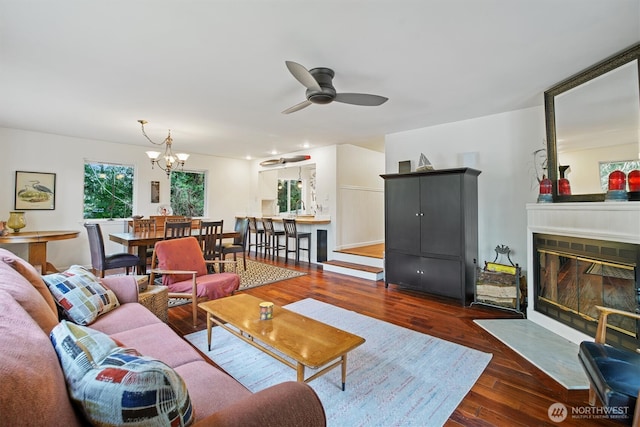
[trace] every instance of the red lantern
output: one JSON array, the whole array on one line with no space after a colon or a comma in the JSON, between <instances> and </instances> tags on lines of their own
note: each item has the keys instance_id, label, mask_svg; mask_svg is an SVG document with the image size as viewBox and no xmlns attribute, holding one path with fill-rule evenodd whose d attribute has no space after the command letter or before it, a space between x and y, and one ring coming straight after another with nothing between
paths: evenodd
<instances>
[{"instance_id":1,"label":"red lantern","mask_svg":"<svg viewBox=\"0 0 640 427\"><path fill-rule=\"evenodd\" d=\"M551 180L545 177L542 177L544 178L540 181L539 188L539 194L551 194L552 192L552 184Z\"/></svg>"},{"instance_id":2,"label":"red lantern","mask_svg":"<svg viewBox=\"0 0 640 427\"><path fill-rule=\"evenodd\" d=\"M640 170L635 169L637 170L630 171L628 175L628 179L629 191L632 192L636 192L640 191Z\"/></svg>"},{"instance_id":3,"label":"red lantern","mask_svg":"<svg viewBox=\"0 0 640 427\"><path fill-rule=\"evenodd\" d=\"M571 195L571 191L570 184L569 180L565 178L560 178L558 181L558 191L559 195Z\"/></svg>"},{"instance_id":4,"label":"red lantern","mask_svg":"<svg viewBox=\"0 0 640 427\"><path fill-rule=\"evenodd\" d=\"M621 170L617 170L609 173L608 184L608 191L626 191L626 175Z\"/></svg>"}]
</instances>

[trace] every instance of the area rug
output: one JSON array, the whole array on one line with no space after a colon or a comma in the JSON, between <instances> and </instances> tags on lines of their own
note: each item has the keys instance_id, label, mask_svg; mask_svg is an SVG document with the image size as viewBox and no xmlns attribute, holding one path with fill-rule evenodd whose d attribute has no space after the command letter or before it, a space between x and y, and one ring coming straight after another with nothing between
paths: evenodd
<instances>
[{"instance_id":1,"label":"area rug","mask_svg":"<svg viewBox=\"0 0 640 427\"><path fill-rule=\"evenodd\" d=\"M247 270L243 270L242 260L239 258L238 263L237 273L240 277L240 290L244 290L292 278L306 275L306 273L290 269L276 266L251 260L247 260ZM172 307L189 303L191 300L178 298L169 298L169 307ZM229 271L234 271L228 264L225 268Z\"/></svg>"},{"instance_id":2,"label":"area rug","mask_svg":"<svg viewBox=\"0 0 640 427\"><path fill-rule=\"evenodd\" d=\"M482 352L311 299L307 299L288 305L286 308L366 338L365 343L349 353L346 390L341 392L341 372L338 368L308 383L319 395L325 409L329 426L432 426L443 425L477 380L491 359L491 354ZM296 379L295 371L218 327L214 327L212 336L213 350L207 351L206 330L184 336L187 340L249 389L255 392L284 381ZM313 374L313 370L307 369L306 376Z\"/></svg>"}]
</instances>

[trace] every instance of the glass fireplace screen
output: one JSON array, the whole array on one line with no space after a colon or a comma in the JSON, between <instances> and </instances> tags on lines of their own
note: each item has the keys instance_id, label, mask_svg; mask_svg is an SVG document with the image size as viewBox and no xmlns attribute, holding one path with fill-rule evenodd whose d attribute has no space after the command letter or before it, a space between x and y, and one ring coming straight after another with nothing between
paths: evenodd
<instances>
[{"instance_id":1,"label":"glass fireplace screen","mask_svg":"<svg viewBox=\"0 0 640 427\"><path fill-rule=\"evenodd\" d=\"M638 306L635 278L635 266L618 263L606 262L552 251L537 249L538 259L539 276L537 295L539 299L567 311L577 314L590 320L597 321L599 314L595 307L597 305L635 312ZM635 320L612 316L608 324L626 334L635 336L636 330Z\"/></svg>"}]
</instances>

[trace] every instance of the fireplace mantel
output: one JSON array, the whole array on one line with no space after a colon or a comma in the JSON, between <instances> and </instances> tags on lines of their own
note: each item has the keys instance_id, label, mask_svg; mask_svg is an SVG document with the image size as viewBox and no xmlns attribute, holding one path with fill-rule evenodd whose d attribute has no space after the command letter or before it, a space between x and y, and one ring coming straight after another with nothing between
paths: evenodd
<instances>
[{"instance_id":1,"label":"fireplace mantel","mask_svg":"<svg viewBox=\"0 0 640 427\"><path fill-rule=\"evenodd\" d=\"M528 299L527 318L536 323L575 343L593 338L535 311L531 302L533 297L535 284L533 270L534 261L533 244L533 233L541 233L627 243L640 244L640 202L584 202L580 203L551 203L527 204L528 228L527 232L528 274Z\"/></svg>"}]
</instances>

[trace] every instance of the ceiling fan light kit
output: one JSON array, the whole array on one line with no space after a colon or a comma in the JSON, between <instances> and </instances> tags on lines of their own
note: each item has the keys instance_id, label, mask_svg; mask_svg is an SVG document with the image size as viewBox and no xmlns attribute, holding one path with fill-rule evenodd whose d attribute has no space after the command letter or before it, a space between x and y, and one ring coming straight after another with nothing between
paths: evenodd
<instances>
[{"instance_id":1,"label":"ceiling fan light kit","mask_svg":"<svg viewBox=\"0 0 640 427\"><path fill-rule=\"evenodd\" d=\"M285 64L292 75L307 89L305 93L306 100L287 109L282 112L284 114L289 114L300 110L314 104L328 104L334 101L349 104L363 106L378 106L386 102L388 98L382 96L376 95L357 93L337 93L332 83L333 78L335 74L333 70L325 67L319 67L308 70L303 66L293 61L286 61Z\"/></svg>"}]
</instances>

